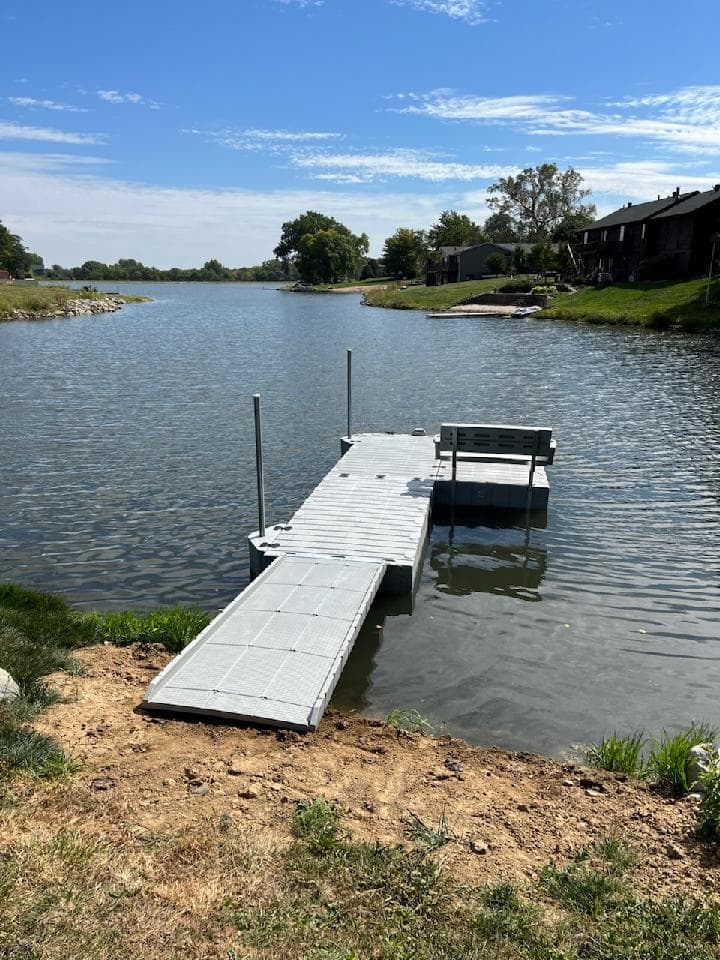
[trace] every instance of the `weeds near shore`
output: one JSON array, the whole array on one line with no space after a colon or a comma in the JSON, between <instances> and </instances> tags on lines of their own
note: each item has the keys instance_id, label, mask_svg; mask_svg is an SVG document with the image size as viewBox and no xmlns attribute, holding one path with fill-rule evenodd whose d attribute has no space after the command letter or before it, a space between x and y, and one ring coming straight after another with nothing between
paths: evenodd
<instances>
[{"instance_id":1,"label":"weeds near shore","mask_svg":"<svg viewBox=\"0 0 720 960\"><path fill-rule=\"evenodd\" d=\"M646 767L646 775L650 781L660 789L674 796L683 796L695 786L690 780L690 772L692 757L690 752L693 747L703 744L714 744L717 736L715 729L704 723L692 723L689 728L674 735L664 733L654 746L648 757Z\"/></svg>"},{"instance_id":2,"label":"weeds near shore","mask_svg":"<svg viewBox=\"0 0 720 960\"><path fill-rule=\"evenodd\" d=\"M434 734L434 728L429 720L414 709L394 709L388 715L386 723L390 727L397 730L407 732L419 732L430 735Z\"/></svg>"},{"instance_id":3,"label":"weeds near shore","mask_svg":"<svg viewBox=\"0 0 720 960\"><path fill-rule=\"evenodd\" d=\"M453 838L453 834L449 826L444 809L438 820L438 825L434 829L428 825L416 814L409 810L405 821L406 835L414 841L417 847L430 851L440 848L450 842Z\"/></svg>"},{"instance_id":4,"label":"weeds near shore","mask_svg":"<svg viewBox=\"0 0 720 960\"><path fill-rule=\"evenodd\" d=\"M642 750L646 740L642 731L625 736L619 736L615 733L608 737L604 737L596 744L591 744L586 751L586 759L592 765L605 770L624 773L631 776L641 776L643 771Z\"/></svg>"}]
</instances>

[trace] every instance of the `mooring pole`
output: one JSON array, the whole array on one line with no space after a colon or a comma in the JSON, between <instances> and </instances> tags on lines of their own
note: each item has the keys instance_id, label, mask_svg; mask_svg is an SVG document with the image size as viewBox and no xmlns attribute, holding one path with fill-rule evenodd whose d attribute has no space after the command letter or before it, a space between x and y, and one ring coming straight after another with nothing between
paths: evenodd
<instances>
[{"instance_id":1,"label":"mooring pole","mask_svg":"<svg viewBox=\"0 0 720 960\"><path fill-rule=\"evenodd\" d=\"M715 234L712 239L713 241L707 285L706 289L705 308L709 306L710 293L714 262L715 259L716 243L720 236L719 234Z\"/></svg>"},{"instance_id":2,"label":"mooring pole","mask_svg":"<svg viewBox=\"0 0 720 960\"><path fill-rule=\"evenodd\" d=\"M457 427L454 427L452 437L452 467L451 480L450 503L450 543L454 537L455 513L456 493L457 471L458 436Z\"/></svg>"},{"instance_id":3,"label":"mooring pole","mask_svg":"<svg viewBox=\"0 0 720 960\"><path fill-rule=\"evenodd\" d=\"M351 440L351 425L352 403L352 352L349 348L347 351L347 438Z\"/></svg>"},{"instance_id":4,"label":"mooring pole","mask_svg":"<svg viewBox=\"0 0 720 960\"><path fill-rule=\"evenodd\" d=\"M260 537L265 537L265 506L262 437L261 412L260 405L260 394L253 395L254 410L257 484L258 496L259 532Z\"/></svg>"}]
</instances>

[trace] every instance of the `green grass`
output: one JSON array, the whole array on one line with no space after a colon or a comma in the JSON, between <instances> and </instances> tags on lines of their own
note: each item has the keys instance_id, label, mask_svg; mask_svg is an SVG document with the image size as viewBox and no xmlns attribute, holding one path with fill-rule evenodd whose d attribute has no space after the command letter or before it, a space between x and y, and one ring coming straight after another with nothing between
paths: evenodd
<instances>
[{"instance_id":1,"label":"green grass","mask_svg":"<svg viewBox=\"0 0 720 960\"><path fill-rule=\"evenodd\" d=\"M675 734L663 733L662 737L654 744L648 756L646 766L646 775L651 782L660 789L674 796L682 796L690 792L694 785L690 780L691 748L706 743L714 744L716 740L716 730L705 723L693 723L685 730Z\"/></svg>"},{"instance_id":2,"label":"green grass","mask_svg":"<svg viewBox=\"0 0 720 960\"><path fill-rule=\"evenodd\" d=\"M314 289L323 291L341 289L359 286L364 287L372 287L378 285L393 284L397 283L391 277L377 277L364 280L345 281L336 283L326 284L320 284L314 285Z\"/></svg>"},{"instance_id":3,"label":"green grass","mask_svg":"<svg viewBox=\"0 0 720 960\"><path fill-rule=\"evenodd\" d=\"M80 671L80 664L73 656L74 650L106 640L119 645L134 643L159 643L171 652L179 652L209 621L208 616L199 610L182 608L161 609L142 614L129 612L87 614L76 611L62 597L34 591L11 583L0 583L0 666L11 674L20 688L20 698L10 705L0 707L0 777L12 775L21 770L39 776L50 776L72 772L73 764L50 738L40 736L27 727L34 716L57 698L42 678L61 670L72 674Z\"/></svg>"},{"instance_id":4,"label":"green grass","mask_svg":"<svg viewBox=\"0 0 720 960\"><path fill-rule=\"evenodd\" d=\"M707 769L701 776L701 783L703 794L697 816L698 822L698 834L700 838L716 844L720 844L720 761L716 756Z\"/></svg>"},{"instance_id":5,"label":"green grass","mask_svg":"<svg viewBox=\"0 0 720 960\"><path fill-rule=\"evenodd\" d=\"M426 310L431 311L444 310L467 301L471 297L495 291L506 282L506 278L500 277L491 279L472 281L429 287L423 285L409 286L402 290L400 285L385 289L369 290L364 295L364 301L367 305L396 309Z\"/></svg>"},{"instance_id":6,"label":"green grass","mask_svg":"<svg viewBox=\"0 0 720 960\"><path fill-rule=\"evenodd\" d=\"M0 321L12 319L12 311L19 310L47 314L64 309L69 300L86 299L101 299L108 295L102 291L88 291L58 286L29 286L6 284L0 284ZM148 299L137 295L115 294L127 302L142 302Z\"/></svg>"},{"instance_id":7,"label":"green grass","mask_svg":"<svg viewBox=\"0 0 720 960\"><path fill-rule=\"evenodd\" d=\"M428 850L435 850L449 843L453 838L453 834L448 823L444 810L440 816L436 827L432 827L426 824L421 818L410 810L405 820L406 834L414 842L417 847Z\"/></svg>"},{"instance_id":8,"label":"green grass","mask_svg":"<svg viewBox=\"0 0 720 960\"><path fill-rule=\"evenodd\" d=\"M537 313L534 317L608 324L632 324L658 328L682 327L689 330L720 327L720 279L711 283L711 302L708 308L704 306L707 281L702 279L678 282L623 283L601 288L585 288L574 294L559 295L544 311Z\"/></svg>"},{"instance_id":9,"label":"green grass","mask_svg":"<svg viewBox=\"0 0 720 960\"><path fill-rule=\"evenodd\" d=\"M389 712L386 722L388 726L394 729L407 732L419 732L431 735L434 733L434 727L429 720L414 709L400 709L396 708Z\"/></svg>"},{"instance_id":10,"label":"green grass","mask_svg":"<svg viewBox=\"0 0 720 960\"><path fill-rule=\"evenodd\" d=\"M589 763L598 768L616 772L620 772L637 777L641 776L643 770L642 751L645 741L644 733L639 732L625 736L619 736L615 733L602 739L596 744L591 744L586 751L586 758Z\"/></svg>"},{"instance_id":11,"label":"green grass","mask_svg":"<svg viewBox=\"0 0 720 960\"><path fill-rule=\"evenodd\" d=\"M720 940L720 909L716 903L703 904L681 898L653 899L636 895L626 873L636 860L627 845L615 837L580 850L568 863L548 865L537 878L519 887L503 881L489 885L459 884L426 848L393 847L354 841L338 833L332 845L318 846L314 829L303 837L293 828L296 839L284 853L270 887L258 901L251 902L239 891L227 899L224 909L238 932L229 957L290 958L301 960L450 960L580 960L709 960L717 957Z\"/></svg>"}]
</instances>

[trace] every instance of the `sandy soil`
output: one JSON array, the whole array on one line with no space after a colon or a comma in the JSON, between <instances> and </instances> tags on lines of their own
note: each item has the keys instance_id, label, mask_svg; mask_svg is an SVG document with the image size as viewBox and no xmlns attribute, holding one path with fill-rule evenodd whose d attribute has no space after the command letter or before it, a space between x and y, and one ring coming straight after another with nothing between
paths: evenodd
<instances>
[{"instance_id":1,"label":"sandy soil","mask_svg":"<svg viewBox=\"0 0 720 960\"><path fill-rule=\"evenodd\" d=\"M476 748L456 739L399 733L374 720L328 714L317 732L309 735L147 716L137 710L146 684L170 657L157 648L100 646L79 652L87 672L79 677L58 675L52 679L67 700L48 711L37 726L55 737L85 765L73 779L40 786L25 783L15 814L0 820L0 845L21 834L44 836L62 826L114 842L136 841L166 831L195 833L207 823L230 822L275 845L289 842L288 822L295 802L320 796L337 802L345 812L344 823L354 837L392 843L407 842L404 820L411 811L433 827L444 813L456 839L439 852L448 868L460 878L480 882L498 878L523 881L553 859L563 860L579 847L612 833L624 837L640 852L637 883L652 893L683 889L700 894L720 891L720 863L709 849L693 840L694 800L668 800L625 778L532 755Z\"/></svg>"}]
</instances>

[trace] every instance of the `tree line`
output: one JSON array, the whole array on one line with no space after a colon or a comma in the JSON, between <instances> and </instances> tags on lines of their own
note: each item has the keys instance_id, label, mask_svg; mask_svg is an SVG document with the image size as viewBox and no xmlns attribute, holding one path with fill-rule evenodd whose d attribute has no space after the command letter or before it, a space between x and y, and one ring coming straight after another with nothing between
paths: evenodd
<instances>
[{"instance_id":1,"label":"tree line","mask_svg":"<svg viewBox=\"0 0 720 960\"><path fill-rule=\"evenodd\" d=\"M252 267L227 268L216 259L207 260L202 267L159 269L132 259L120 259L113 265L90 259L78 267L67 268L54 264L45 273L46 278L59 280L176 281L273 281L296 280L316 284L385 276L412 279L422 274L428 259L437 259L443 247L470 246L484 242L524 244L513 253L512 269L518 273L563 268L568 254L567 245L581 228L593 220L596 207L587 201L590 191L583 187L583 177L572 168L563 171L550 162L501 178L488 188L487 204L492 212L481 225L456 210L446 210L427 231L400 226L385 242L381 259L368 258L369 240L365 233L358 235L331 216L310 210L282 224L280 239L273 252L274 258ZM0 224L0 266L16 277L28 275L43 260L25 249L20 239ZM498 255L494 260L499 274L508 270L508 258ZM562 243L560 251L552 244Z\"/></svg>"}]
</instances>

